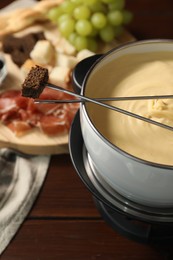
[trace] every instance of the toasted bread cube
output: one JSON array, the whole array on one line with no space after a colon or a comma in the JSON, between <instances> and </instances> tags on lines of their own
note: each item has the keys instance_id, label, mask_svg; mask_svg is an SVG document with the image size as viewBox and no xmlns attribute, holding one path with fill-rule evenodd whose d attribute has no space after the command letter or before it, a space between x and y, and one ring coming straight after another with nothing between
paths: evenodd
<instances>
[{"instance_id":1,"label":"toasted bread cube","mask_svg":"<svg viewBox=\"0 0 173 260\"><path fill-rule=\"evenodd\" d=\"M32 67L24 81L22 85L22 96L26 97L37 98L38 98L44 89L48 81L49 77L48 69L44 68L40 66L36 65L35 67Z\"/></svg>"},{"instance_id":2,"label":"toasted bread cube","mask_svg":"<svg viewBox=\"0 0 173 260\"><path fill-rule=\"evenodd\" d=\"M46 40L38 40L30 54L31 59L35 62L40 64L45 65L51 63L51 62L53 58L54 53L54 49L50 41Z\"/></svg>"}]
</instances>

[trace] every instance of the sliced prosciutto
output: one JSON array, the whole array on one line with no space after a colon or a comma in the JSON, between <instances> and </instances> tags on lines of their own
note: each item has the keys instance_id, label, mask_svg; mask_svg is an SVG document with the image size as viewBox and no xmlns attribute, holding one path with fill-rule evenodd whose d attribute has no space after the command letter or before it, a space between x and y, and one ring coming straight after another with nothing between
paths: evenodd
<instances>
[{"instance_id":1,"label":"sliced prosciutto","mask_svg":"<svg viewBox=\"0 0 173 260\"><path fill-rule=\"evenodd\" d=\"M18 136L23 135L34 128L38 128L47 135L54 136L63 133L68 133L70 126L75 114L78 109L79 105L75 103L73 104L36 104L32 98L28 98L21 96L21 91L17 90L9 90L0 94L0 119L1 123L7 126L14 134ZM47 88L46 87L38 99L47 99L51 100L62 99L66 99L75 98L64 93L54 90Z\"/></svg>"},{"instance_id":2,"label":"sliced prosciutto","mask_svg":"<svg viewBox=\"0 0 173 260\"><path fill-rule=\"evenodd\" d=\"M48 135L52 135L52 136L57 134L66 132L68 131L68 127L67 126L65 117L58 117L51 115L46 115L42 117L41 116L40 123L40 127L43 132Z\"/></svg>"},{"instance_id":3,"label":"sliced prosciutto","mask_svg":"<svg viewBox=\"0 0 173 260\"><path fill-rule=\"evenodd\" d=\"M6 124L6 125L15 135L20 136L32 129L32 126L26 122L24 121L16 120L15 120L11 121L12 122Z\"/></svg>"}]
</instances>

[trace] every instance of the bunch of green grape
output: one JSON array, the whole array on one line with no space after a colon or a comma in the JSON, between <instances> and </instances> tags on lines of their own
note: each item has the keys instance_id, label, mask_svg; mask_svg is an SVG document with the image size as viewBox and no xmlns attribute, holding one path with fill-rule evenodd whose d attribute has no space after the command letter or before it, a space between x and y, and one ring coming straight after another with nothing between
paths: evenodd
<instances>
[{"instance_id":1,"label":"bunch of green grape","mask_svg":"<svg viewBox=\"0 0 173 260\"><path fill-rule=\"evenodd\" d=\"M51 9L48 13L48 18L57 24L60 32L76 49L78 51L84 49L88 49L92 51L96 51L98 47L98 41L102 41L106 43L110 42L118 36L123 30L123 26L131 21L132 17L132 13L125 9L125 0L65 0L62 4L55 7Z\"/></svg>"}]
</instances>

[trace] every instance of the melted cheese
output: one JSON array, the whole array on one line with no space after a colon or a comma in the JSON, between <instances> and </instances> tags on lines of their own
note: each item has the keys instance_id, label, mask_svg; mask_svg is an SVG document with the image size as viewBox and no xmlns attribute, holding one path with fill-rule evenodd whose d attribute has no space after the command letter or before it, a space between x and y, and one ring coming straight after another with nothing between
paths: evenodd
<instances>
[{"instance_id":1,"label":"melted cheese","mask_svg":"<svg viewBox=\"0 0 173 260\"><path fill-rule=\"evenodd\" d=\"M161 53L139 54L133 54L124 56L113 61L109 64L105 64L104 68L101 67L95 71L88 81L86 89L86 95L94 97L107 97L151 95L158 95L173 94L173 53L167 52ZM149 161L169 165L173 165L173 132L140 120L99 106L94 104L89 103L86 105L90 117L93 123L100 133L112 143L133 156ZM173 126L173 99L157 99L153 100L124 101L108 102L110 104L132 112L168 125Z\"/></svg>"}]
</instances>

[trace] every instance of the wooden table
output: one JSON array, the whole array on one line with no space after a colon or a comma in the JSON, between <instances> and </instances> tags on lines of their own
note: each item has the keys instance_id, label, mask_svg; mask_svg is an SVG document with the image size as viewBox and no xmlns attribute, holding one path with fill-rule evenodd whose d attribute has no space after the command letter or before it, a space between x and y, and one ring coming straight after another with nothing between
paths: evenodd
<instances>
[{"instance_id":1,"label":"wooden table","mask_svg":"<svg viewBox=\"0 0 173 260\"><path fill-rule=\"evenodd\" d=\"M142 244L129 240L111 229L109 225L103 221L94 204L92 196L77 175L72 165L71 160L69 155L52 156L50 167L45 182L37 200L27 218L16 235L0 258L2 260L94 260L98 259L103 260L119 260L123 259L150 260L158 260L173 259L171 255L173 252L170 246L151 246ZM173 0L126 0L127 6L134 14L134 20L128 27L132 34L138 39L159 38L173 38ZM0 6L1 8L11 2L10 0L0 0Z\"/></svg>"}]
</instances>

